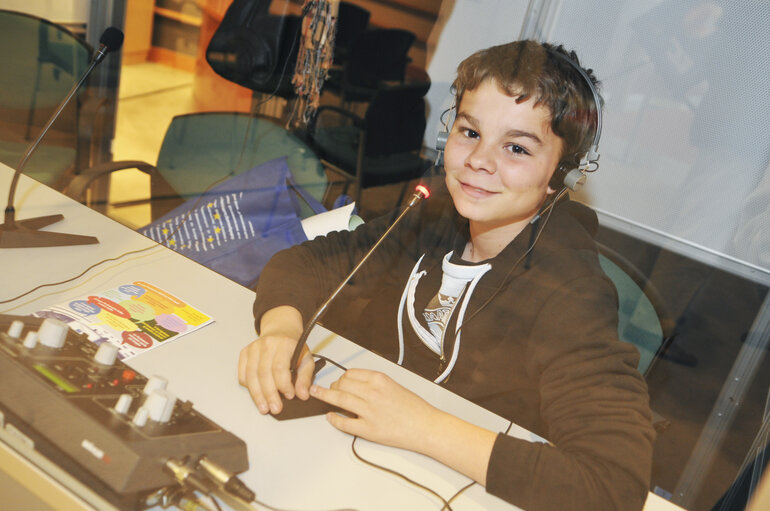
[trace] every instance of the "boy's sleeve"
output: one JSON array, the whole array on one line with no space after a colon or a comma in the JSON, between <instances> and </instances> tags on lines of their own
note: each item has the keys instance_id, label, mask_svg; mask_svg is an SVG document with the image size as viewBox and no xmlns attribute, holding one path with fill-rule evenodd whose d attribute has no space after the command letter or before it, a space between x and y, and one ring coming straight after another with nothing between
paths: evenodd
<instances>
[{"instance_id":1,"label":"boy's sleeve","mask_svg":"<svg viewBox=\"0 0 770 511\"><path fill-rule=\"evenodd\" d=\"M642 509L648 493L652 462L652 444L654 436L646 384L636 367L639 355L633 346L617 340L617 297L610 283L599 277L591 278L582 277L566 285L566 289L552 294L539 314L531 336L536 346L531 360L533 374L540 374L541 416L547 426L550 444L534 443L503 435L498 436L488 465L487 491L529 511L560 510Z\"/></svg>"}]
</instances>

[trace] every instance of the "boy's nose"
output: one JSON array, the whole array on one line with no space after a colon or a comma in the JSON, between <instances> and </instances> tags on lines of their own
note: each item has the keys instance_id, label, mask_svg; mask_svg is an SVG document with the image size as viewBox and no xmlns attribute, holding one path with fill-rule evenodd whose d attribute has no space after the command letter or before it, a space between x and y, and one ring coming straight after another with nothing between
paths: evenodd
<instances>
[{"instance_id":1,"label":"boy's nose","mask_svg":"<svg viewBox=\"0 0 770 511\"><path fill-rule=\"evenodd\" d=\"M482 143L478 143L468 155L465 162L468 167L475 171L486 172L491 174L496 171L496 167L495 160L492 153L492 148L489 147Z\"/></svg>"}]
</instances>

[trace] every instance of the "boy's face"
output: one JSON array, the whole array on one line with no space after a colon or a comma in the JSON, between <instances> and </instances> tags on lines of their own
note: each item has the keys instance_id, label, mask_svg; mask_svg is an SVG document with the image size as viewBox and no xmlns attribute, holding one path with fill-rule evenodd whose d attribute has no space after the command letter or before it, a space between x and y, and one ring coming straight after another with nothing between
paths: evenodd
<instances>
[{"instance_id":1,"label":"boy's face","mask_svg":"<svg viewBox=\"0 0 770 511\"><path fill-rule=\"evenodd\" d=\"M456 208L461 215L469 219L475 232L497 229L511 232L513 238L536 213L546 195L553 192L548 183L559 162L562 150L562 140L551 131L551 115L548 109L540 106L533 108L533 98L521 103L500 91L495 81L487 80L477 87L464 93L445 150L446 182Z\"/></svg>"}]
</instances>

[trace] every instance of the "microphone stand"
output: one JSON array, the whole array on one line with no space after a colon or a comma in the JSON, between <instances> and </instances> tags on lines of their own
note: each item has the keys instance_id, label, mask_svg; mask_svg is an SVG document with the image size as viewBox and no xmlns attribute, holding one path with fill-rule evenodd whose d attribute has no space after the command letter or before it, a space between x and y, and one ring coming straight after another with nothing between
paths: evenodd
<instances>
[{"instance_id":1,"label":"microphone stand","mask_svg":"<svg viewBox=\"0 0 770 511\"><path fill-rule=\"evenodd\" d=\"M307 322L295 348L290 364L292 379L292 384L296 383L297 373L297 364L310 332L330 304L349 281L358 271L381 243L390 233L412 207L430 195L430 191L424 185L418 185L410 201L404 209L337 287L316 311L312 318ZM329 411L336 411L350 416L349 412L312 397L305 401L299 399L285 400L281 412L273 415L276 419L281 420L291 419L323 414ZM323 365L313 369L315 374Z\"/></svg>"},{"instance_id":2,"label":"microphone stand","mask_svg":"<svg viewBox=\"0 0 770 511\"><path fill-rule=\"evenodd\" d=\"M4 216L4 222L0 227L0 248L19 248L68 246L100 243L96 237L38 230L53 223L63 220L64 216L60 214L50 215L16 221L15 216L14 200L19 179L23 169L32 154L69 102L91 73L95 67L104 57L109 49L101 48L96 54L87 70L72 88L51 117L34 142L30 145L17 166L10 185L8 202Z\"/></svg>"}]
</instances>

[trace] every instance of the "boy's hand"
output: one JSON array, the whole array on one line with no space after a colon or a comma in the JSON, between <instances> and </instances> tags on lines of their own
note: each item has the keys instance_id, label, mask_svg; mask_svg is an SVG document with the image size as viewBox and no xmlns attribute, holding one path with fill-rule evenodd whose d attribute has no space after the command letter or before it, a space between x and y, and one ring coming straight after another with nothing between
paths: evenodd
<instances>
[{"instance_id":1,"label":"boy's hand","mask_svg":"<svg viewBox=\"0 0 770 511\"><path fill-rule=\"evenodd\" d=\"M335 427L341 431L379 443L420 452L426 437L430 435L432 422L440 412L420 397L400 385L384 374L374 371L354 368L346 371L342 377L331 385L329 389L314 385L310 389L311 395L324 401L354 413L358 418L347 417L332 412L327 415L327 420Z\"/></svg>"},{"instance_id":2,"label":"boy's hand","mask_svg":"<svg viewBox=\"0 0 770 511\"><path fill-rule=\"evenodd\" d=\"M291 400L295 395L304 400L308 399L310 385L312 381L314 364L308 348L304 346L300 359L296 382L293 386L290 368L291 358L302 331L302 320L298 310L283 306L271 310L264 314L261 323L262 335L240 351L238 365L238 379L240 384L248 388L254 402L262 414L270 413L277 414L282 410L281 394Z\"/></svg>"}]
</instances>

